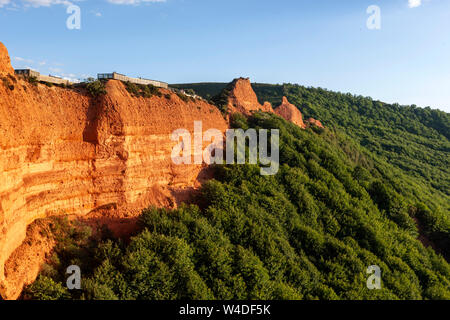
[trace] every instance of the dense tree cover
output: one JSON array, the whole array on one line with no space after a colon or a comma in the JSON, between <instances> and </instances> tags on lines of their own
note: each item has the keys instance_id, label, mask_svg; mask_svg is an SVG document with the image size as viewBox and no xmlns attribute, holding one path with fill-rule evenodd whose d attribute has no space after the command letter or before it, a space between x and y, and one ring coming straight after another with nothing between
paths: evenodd
<instances>
[{"instance_id":1,"label":"dense tree cover","mask_svg":"<svg viewBox=\"0 0 450 320\"><path fill-rule=\"evenodd\" d=\"M276 85L254 84L254 89L260 100L278 101L283 96L287 96L291 102L298 106L306 117L310 116L320 119L326 126L345 133L366 149L376 154L377 161L391 164L398 179L393 185L396 190L425 203L419 213L423 211L428 213L418 215L419 218L427 215L431 215L449 218L450 212L450 159L449 155L450 147L449 137L450 133L450 114L437 110L425 109L414 106L400 106L396 104L387 104L365 97L338 93L319 88L308 88L293 84ZM436 242L441 249L446 251L447 256L450 256L450 240L445 238L440 230L433 230L430 224L422 222L426 234Z\"/></svg>"},{"instance_id":2,"label":"dense tree cover","mask_svg":"<svg viewBox=\"0 0 450 320\"><path fill-rule=\"evenodd\" d=\"M260 176L259 165L217 166L215 178L204 185L196 205L185 205L176 210L150 208L143 211L141 219L142 231L128 243L112 239L105 229L99 240L94 240L85 229L65 223L55 228L61 240L51 263L45 267L38 280L26 290L26 297L52 299L342 299L450 299L450 265L431 248L427 248L418 240L419 232L415 219L421 221L423 228L441 232L442 239L448 239L450 229L447 215L433 212L406 189L397 191L398 187L407 184L391 165L378 159L347 137L326 129L301 129L274 115L258 113L249 119L236 115L232 121L237 127L280 128L280 170L276 176ZM65 268L73 263L79 265L83 272L82 291L68 291L65 287ZM366 286L367 266L378 265L382 271L382 290L369 290Z\"/></svg>"},{"instance_id":3,"label":"dense tree cover","mask_svg":"<svg viewBox=\"0 0 450 320\"><path fill-rule=\"evenodd\" d=\"M360 144L403 171L414 177L420 178L422 182L446 195L450 196L450 160L448 154L450 150L450 114L428 108L419 108L414 105L410 106L401 106L397 104L388 104L365 97L331 91L320 88L307 87L291 84L278 85L254 83L252 86L261 104L268 100L275 108L279 105L283 96L287 96L290 102L296 105L302 112L305 118L312 117L320 120L329 128L334 128L346 133ZM228 84L222 83L175 84L178 88L193 89L201 96L209 98L219 95ZM446 209L450 210L448 196L446 200Z\"/></svg>"},{"instance_id":4,"label":"dense tree cover","mask_svg":"<svg viewBox=\"0 0 450 320\"><path fill-rule=\"evenodd\" d=\"M254 88L260 100L275 102L280 100L283 95L287 96L290 102L298 106L305 116L320 119L326 126L340 129L365 147L411 176L420 178L424 183L448 196L450 195L450 160L449 156L450 146L450 114L437 110L425 109L414 106L400 106L396 104L387 104L365 97L338 93L319 88L308 88L297 85L288 84L282 85L271 85L255 84ZM447 196L447 206L449 205Z\"/></svg>"},{"instance_id":5,"label":"dense tree cover","mask_svg":"<svg viewBox=\"0 0 450 320\"><path fill-rule=\"evenodd\" d=\"M311 88L290 84L276 85L256 83L252 85L261 103L268 100L276 108L284 95L301 110L305 118L312 117L320 120L330 129L342 137L346 135L364 150L372 152L375 162L393 173L382 178L385 179L395 178L395 183L390 182L392 188L406 196L424 204L418 212L418 217L433 216L440 221L444 215L448 220L450 213L450 144L449 140L450 130L450 114L437 110L412 106L400 106L396 104L388 104L365 97L334 92L319 88ZM437 230L428 223L419 221L425 234L434 240L437 245L450 256L450 248L449 241L441 231ZM214 96L227 86L222 83L200 83L179 85L187 88L191 88L204 95ZM347 150L349 154L352 158L351 151Z\"/></svg>"}]
</instances>

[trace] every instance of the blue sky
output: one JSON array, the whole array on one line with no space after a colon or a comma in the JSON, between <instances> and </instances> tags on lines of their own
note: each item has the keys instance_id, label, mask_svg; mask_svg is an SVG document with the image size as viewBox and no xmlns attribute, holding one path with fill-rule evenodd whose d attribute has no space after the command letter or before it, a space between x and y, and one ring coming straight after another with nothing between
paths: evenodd
<instances>
[{"instance_id":1,"label":"blue sky","mask_svg":"<svg viewBox=\"0 0 450 320\"><path fill-rule=\"evenodd\" d=\"M383 101L429 106L450 112L450 1L446 0L217 0L163 0L159 1L117 0L0 0L0 40L8 47L14 68L31 67L43 73L73 78L86 78L100 72L116 71L133 76L140 76L174 83L215 81L228 82L239 76L250 77L253 82L279 83L288 82L369 96ZM81 30L71 30L66 27L67 8L71 3L81 7ZM366 8L376 4L381 10L381 30L369 30L366 25L369 15Z\"/></svg>"}]
</instances>

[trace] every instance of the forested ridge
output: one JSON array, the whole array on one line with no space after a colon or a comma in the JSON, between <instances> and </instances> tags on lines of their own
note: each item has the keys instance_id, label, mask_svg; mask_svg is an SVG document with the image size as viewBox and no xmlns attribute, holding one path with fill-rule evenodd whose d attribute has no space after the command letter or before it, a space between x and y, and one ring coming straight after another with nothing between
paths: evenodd
<instances>
[{"instance_id":1,"label":"forested ridge","mask_svg":"<svg viewBox=\"0 0 450 320\"><path fill-rule=\"evenodd\" d=\"M255 84L254 88L260 100L277 101L284 95L304 113L305 117L317 117L329 127L340 129L363 146L374 152L382 158L411 175L422 178L434 188L449 196L450 192L450 141L450 115L442 111L428 108L419 108L415 106L401 106L397 104L388 104L365 97L338 93L322 89L308 88L297 85L286 84L281 86L275 86Z\"/></svg>"},{"instance_id":2,"label":"forested ridge","mask_svg":"<svg viewBox=\"0 0 450 320\"><path fill-rule=\"evenodd\" d=\"M326 126L346 134L362 146L375 153L382 159L389 162L409 175L419 178L422 182L448 196L450 195L450 114L442 111L429 108L420 108L416 106L403 106L396 104L388 104L366 97L345 93L335 92L320 88L306 87L294 84L273 85L269 84L253 83L252 86L257 95L260 102L268 101L275 107L279 105L283 96L298 107L306 119L310 117L321 120ZM191 89L206 98L212 98L220 93L226 87L224 83L173 84L177 88ZM450 206L448 197L445 202L448 210Z\"/></svg>"},{"instance_id":3,"label":"forested ridge","mask_svg":"<svg viewBox=\"0 0 450 320\"><path fill-rule=\"evenodd\" d=\"M56 218L48 231L58 238L58 245L51 260L43 269L38 280L25 290L24 297L38 299L450 299L450 266L442 255L448 254L450 229L447 193L434 188L432 183L448 180L446 168L439 168L443 179L427 182L425 177L406 171L389 159L387 151L377 152L353 137L359 126L347 133L339 129L339 121L330 115L323 117L326 129L312 128L304 130L274 115L258 113L249 118L237 115L232 118L232 126L242 128L280 128L280 170L276 176L260 176L259 165L229 166L215 166L215 179L205 184L195 202L175 210L151 208L144 210L140 219L141 231L128 242L114 239L107 230L96 236L91 236L88 228ZM79 265L83 271L83 290L67 291L65 268L72 264ZM366 285L367 266L378 265L382 271L382 290L369 290ZM445 144L444 136L434 127L428 133ZM421 244L421 236L431 241L435 248ZM445 163L448 159L434 156L435 163ZM310 115L315 110L311 102ZM304 89L286 87L293 91ZM411 155L406 153L401 160Z\"/></svg>"}]
</instances>

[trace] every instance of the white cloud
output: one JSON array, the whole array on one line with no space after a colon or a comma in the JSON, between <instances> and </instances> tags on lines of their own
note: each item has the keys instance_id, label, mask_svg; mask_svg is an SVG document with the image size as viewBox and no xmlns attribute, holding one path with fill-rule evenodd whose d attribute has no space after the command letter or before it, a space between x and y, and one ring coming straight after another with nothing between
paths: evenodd
<instances>
[{"instance_id":1,"label":"white cloud","mask_svg":"<svg viewBox=\"0 0 450 320\"><path fill-rule=\"evenodd\" d=\"M162 2L166 2L166 0L107 0L109 3L121 5L138 5L142 3L149 3Z\"/></svg>"},{"instance_id":2,"label":"white cloud","mask_svg":"<svg viewBox=\"0 0 450 320\"><path fill-rule=\"evenodd\" d=\"M409 4L408 2L409 8L415 8L421 6L422 2L421 0L408 0Z\"/></svg>"},{"instance_id":3,"label":"white cloud","mask_svg":"<svg viewBox=\"0 0 450 320\"><path fill-rule=\"evenodd\" d=\"M62 78L70 81L71 82L75 83L79 83L81 78L76 75L71 73L69 74L62 73L61 76Z\"/></svg>"},{"instance_id":4,"label":"white cloud","mask_svg":"<svg viewBox=\"0 0 450 320\"><path fill-rule=\"evenodd\" d=\"M91 10L90 13L95 16L98 17L102 17L102 13L97 11Z\"/></svg>"},{"instance_id":5,"label":"white cloud","mask_svg":"<svg viewBox=\"0 0 450 320\"><path fill-rule=\"evenodd\" d=\"M49 7L53 5L65 5L67 6L72 5L72 2L68 0L25 0L17 1L13 2L12 0L0 0L0 8L5 7L6 5L7 9L17 9L21 7L35 7L33 8L42 7ZM74 1L83 1L81 0L71 0Z\"/></svg>"},{"instance_id":6,"label":"white cloud","mask_svg":"<svg viewBox=\"0 0 450 320\"><path fill-rule=\"evenodd\" d=\"M65 73L62 63L56 62L51 62L41 59L36 59L34 60L17 56L12 57L12 59L15 63L15 69L30 69L35 70L43 74L51 74L71 81L72 82L78 82L83 78L87 78L87 76L82 75L80 76L76 74L72 73Z\"/></svg>"},{"instance_id":7,"label":"white cloud","mask_svg":"<svg viewBox=\"0 0 450 320\"><path fill-rule=\"evenodd\" d=\"M53 5L61 5L70 6L75 2L86 1L84 0L28 0L24 0L13 2L10 0L0 0L0 8L5 7L17 7L15 8L24 7L31 7L35 8L42 7L49 7ZM108 3L120 5L139 5L143 3L159 3L168 1L166 0L106 0ZM100 17L102 13L97 13L96 16ZM22 5L17 4L21 3Z\"/></svg>"},{"instance_id":8,"label":"white cloud","mask_svg":"<svg viewBox=\"0 0 450 320\"><path fill-rule=\"evenodd\" d=\"M13 59L19 62L31 64L35 63L34 62L33 60L27 59L20 57L14 57Z\"/></svg>"},{"instance_id":9,"label":"white cloud","mask_svg":"<svg viewBox=\"0 0 450 320\"><path fill-rule=\"evenodd\" d=\"M57 73L62 73L63 71L62 69L58 68L51 67L48 69L52 72Z\"/></svg>"},{"instance_id":10,"label":"white cloud","mask_svg":"<svg viewBox=\"0 0 450 320\"><path fill-rule=\"evenodd\" d=\"M40 7L42 6L47 7L54 5L62 4L65 5L71 5L71 2L66 0L23 0L23 1L25 4L25 6Z\"/></svg>"},{"instance_id":11,"label":"white cloud","mask_svg":"<svg viewBox=\"0 0 450 320\"><path fill-rule=\"evenodd\" d=\"M4 6L9 4L10 2L10 0L0 0L0 8Z\"/></svg>"}]
</instances>

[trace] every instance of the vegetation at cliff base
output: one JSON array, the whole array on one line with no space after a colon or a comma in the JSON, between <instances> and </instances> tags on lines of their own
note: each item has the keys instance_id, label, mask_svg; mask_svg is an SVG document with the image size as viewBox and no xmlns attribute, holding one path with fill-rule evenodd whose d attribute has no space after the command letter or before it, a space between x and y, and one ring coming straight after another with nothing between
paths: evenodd
<instances>
[{"instance_id":1,"label":"vegetation at cliff base","mask_svg":"<svg viewBox=\"0 0 450 320\"><path fill-rule=\"evenodd\" d=\"M424 246L418 238L434 236L444 242L450 238L450 226L445 195L433 198L427 185L366 149L345 134L332 130L304 130L274 115L256 113L249 119L239 116L232 119L235 126L246 128L276 128L280 130L280 170L276 176L261 176L259 165L216 166L215 178L202 187L201 194L194 205L184 205L175 210L151 208L143 211L141 218L141 232L128 242L113 239L105 229L99 238L89 237L87 232L69 230L49 263L36 281L26 289L26 297L36 299L314 299L450 299L450 266L438 249ZM82 272L82 289L69 291L65 286L66 267L73 264L80 265ZM366 269L372 264L382 269L382 290L368 290Z\"/></svg>"}]
</instances>

